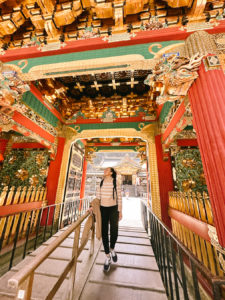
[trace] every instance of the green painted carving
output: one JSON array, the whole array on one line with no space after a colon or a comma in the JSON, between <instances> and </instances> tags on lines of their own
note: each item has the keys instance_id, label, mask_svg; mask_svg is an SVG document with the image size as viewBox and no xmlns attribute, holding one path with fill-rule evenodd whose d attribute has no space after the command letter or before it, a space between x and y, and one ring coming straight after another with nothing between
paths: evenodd
<instances>
[{"instance_id":1,"label":"green painted carving","mask_svg":"<svg viewBox=\"0 0 225 300\"><path fill-rule=\"evenodd\" d=\"M34 111L49 123L54 127L57 127L58 123L58 118L53 114L52 114L50 110L49 110L29 91L28 91L23 94L22 99L21 101L31 108Z\"/></svg>"},{"instance_id":2,"label":"green painted carving","mask_svg":"<svg viewBox=\"0 0 225 300\"><path fill-rule=\"evenodd\" d=\"M148 116L152 115L146 110L142 107L139 107L138 110L137 109L134 116L139 116L141 112L142 113L144 114L142 115Z\"/></svg>"},{"instance_id":3,"label":"green painted carving","mask_svg":"<svg viewBox=\"0 0 225 300\"><path fill-rule=\"evenodd\" d=\"M184 149L177 153L175 157L176 180L178 188L181 191L189 191L189 190L202 192L203 191L207 191L207 188L205 180L203 168L200 153L198 149Z\"/></svg>"},{"instance_id":4,"label":"green painted carving","mask_svg":"<svg viewBox=\"0 0 225 300\"><path fill-rule=\"evenodd\" d=\"M129 128L133 128L139 131L145 126L151 124L151 122L123 122L119 123L97 123L91 124L93 123L85 124L74 124L67 126L73 128L79 132L81 132L84 130L93 130L104 129L108 129Z\"/></svg>"},{"instance_id":5,"label":"green painted carving","mask_svg":"<svg viewBox=\"0 0 225 300\"><path fill-rule=\"evenodd\" d=\"M85 115L80 111L76 112L78 113L75 113L71 119L72 120L81 119L79 118L83 119L86 119Z\"/></svg>"},{"instance_id":6,"label":"green painted carving","mask_svg":"<svg viewBox=\"0 0 225 300\"><path fill-rule=\"evenodd\" d=\"M179 41L170 41L160 42L161 48L158 47L159 43L150 43L135 45L103 49L86 51L77 52L64 54L59 55L45 56L34 58L27 59L26 62L23 59L24 64L21 71L24 73L28 73L32 67L44 65L49 64L54 64L56 67L58 63L73 62L73 61L86 60L101 58L114 57L126 55L134 55L138 54L142 55L146 59L152 59L157 52L170 45L172 45L183 42L178 40ZM20 60L16 60L6 63L9 64L13 64L21 67ZM154 52L150 52L149 49L150 45Z\"/></svg>"},{"instance_id":7,"label":"green painted carving","mask_svg":"<svg viewBox=\"0 0 225 300\"><path fill-rule=\"evenodd\" d=\"M122 150L120 151L125 150L132 150L136 152L136 147L138 146L102 146L100 147L95 147L97 152L103 150Z\"/></svg>"},{"instance_id":8,"label":"green painted carving","mask_svg":"<svg viewBox=\"0 0 225 300\"><path fill-rule=\"evenodd\" d=\"M4 162L2 168L0 172L0 180L2 185L13 186L28 186L32 185L37 186L44 186L47 175L49 158L49 154L47 150L41 150L19 149L13 149L9 154L5 156Z\"/></svg>"},{"instance_id":9,"label":"green painted carving","mask_svg":"<svg viewBox=\"0 0 225 300\"><path fill-rule=\"evenodd\" d=\"M159 120L162 125L164 123L167 116L169 112L171 107L173 106L173 102L167 101L163 106L162 111L161 109Z\"/></svg>"},{"instance_id":10,"label":"green painted carving","mask_svg":"<svg viewBox=\"0 0 225 300\"><path fill-rule=\"evenodd\" d=\"M116 119L117 117L114 111L111 111L109 107L107 110L108 111L106 111L102 114L102 118L100 119L104 119L111 118Z\"/></svg>"}]
</instances>

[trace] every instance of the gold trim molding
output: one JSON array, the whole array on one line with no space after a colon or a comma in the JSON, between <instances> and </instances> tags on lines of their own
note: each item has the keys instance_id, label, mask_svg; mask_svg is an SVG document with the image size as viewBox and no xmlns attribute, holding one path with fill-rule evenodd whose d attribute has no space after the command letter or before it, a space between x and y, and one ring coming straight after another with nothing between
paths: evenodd
<instances>
[{"instance_id":1,"label":"gold trim molding","mask_svg":"<svg viewBox=\"0 0 225 300\"><path fill-rule=\"evenodd\" d=\"M72 129L67 129L69 127L63 126L61 133L62 136L66 137L66 143L65 143L62 161L59 180L57 191L56 203L61 203L63 199L64 191L65 187L67 170L69 161L69 155L72 144L77 140L82 139L92 138L115 137L134 137L143 139L147 143L148 151L149 166L151 183L151 204L153 212L161 219L161 207L160 200L159 185L157 163L156 151L155 142L155 137L156 125L152 124L143 127L140 132L133 128L117 129L109 129L89 130L85 130L79 133Z\"/></svg>"}]
</instances>

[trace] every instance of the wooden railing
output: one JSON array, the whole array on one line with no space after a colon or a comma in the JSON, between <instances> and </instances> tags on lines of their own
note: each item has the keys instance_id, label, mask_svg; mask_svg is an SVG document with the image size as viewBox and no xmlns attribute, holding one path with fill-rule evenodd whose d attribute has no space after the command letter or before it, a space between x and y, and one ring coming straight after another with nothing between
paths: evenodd
<instances>
[{"instance_id":1,"label":"wooden railing","mask_svg":"<svg viewBox=\"0 0 225 300\"><path fill-rule=\"evenodd\" d=\"M4 240L1 240L0 249L11 242L14 238L16 231L17 226L20 216L20 221L21 225L18 233L22 239L25 235L31 217L32 218L31 222L33 230L35 230L39 215L40 209L46 202L47 187L23 187L19 186L18 188L13 187L9 188L6 185L2 190L0 194L0 237L4 236ZM31 211L36 209L36 213L31 214Z\"/></svg>"},{"instance_id":2,"label":"wooden railing","mask_svg":"<svg viewBox=\"0 0 225 300\"><path fill-rule=\"evenodd\" d=\"M28 300L31 299L33 284L33 280L35 275L35 271L41 263L45 261L54 250L73 232L75 232L74 237L72 255L71 259L64 269L62 273L45 299L52 299L63 282L69 272L70 272L69 279L69 283L68 294L64 299L74 299L74 290L75 278L76 272L77 260L82 251L87 243L89 236L90 232L92 233L91 238L90 255L92 255L94 251L94 236L95 232L94 217L87 211L86 213L64 231L50 244L39 254L29 263L8 280L8 284L10 288L15 288L17 292L16 299L24 299ZM80 240L81 223L89 216L92 220L91 226L89 230L84 232Z\"/></svg>"},{"instance_id":3,"label":"wooden railing","mask_svg":"<svg viewBox=\"0 0 225 300\"><path fill-rule=\"evenodd\" d=\"M218 253L218 248L212 240L211 241L210 231L216 232L213 219L213 215L208 194L204 192L203 194L196 192L169 192L169 215L171 218L172 230L175 235L196 257L200 261L211 271L213 275L224 276L225 271L221 266Z\"/></svg>"}]
</instances>

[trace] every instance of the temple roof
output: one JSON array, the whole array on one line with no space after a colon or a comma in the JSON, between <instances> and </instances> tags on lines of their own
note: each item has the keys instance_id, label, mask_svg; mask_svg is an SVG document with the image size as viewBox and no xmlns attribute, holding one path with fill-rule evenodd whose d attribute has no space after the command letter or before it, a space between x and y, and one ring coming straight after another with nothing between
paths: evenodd
<instances>
[{"instance_id":1,"label":"temple roof","mask_svg":"<svg viewBox=\"0 0 225 300\"><path fill-rule=\"evenodd\" d=\"M137 173L137 172L141 170L141 165L134 161L129 155L130 154L126 154L120 162L114 167L117 172L118 173L122 175L133 175Z\"/></svg>"},{"instance_id":2,"label":"temple roof","mask_svg":"<svg viewBox=\"0 0 225 300\"><path fill-rule=\"evenodd\" d=\"M166 27L180 26L197 21L209 21L223 16L224 12L224 1L209 0L204 2L195 0L169 0L163 1L155 0L151 1L147 0L78 0L74 1L58 0L22 0L18 1L14 0L0 0L1 15L0 24L1 45L3 49L14 48L28 47L36 45L43 45L60 42L67 42L73 40L80 40L98 37L108 37L115 33L136 33L137 31L156 30Z\"/></svg>"}]
</instances>

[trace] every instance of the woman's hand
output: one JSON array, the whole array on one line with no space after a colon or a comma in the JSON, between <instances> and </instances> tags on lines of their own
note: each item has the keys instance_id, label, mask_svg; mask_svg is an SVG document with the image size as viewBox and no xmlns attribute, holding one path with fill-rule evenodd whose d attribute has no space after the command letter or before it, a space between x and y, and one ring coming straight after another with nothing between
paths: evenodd
<instances>
[{"instance_id":1,"label":"woman's hand","mask_svg":"<svg viewBox=\"0 0 225 300\"><path fill-rule=\"evenodd\" d=\"M93 214L93 207L89 207L89 210L88 210L91 215Z\"/></svg>"},{"instance_id":2,"label":"woman's hand","mask_svg":"<svg viewBox=\"0 0 225 300\"><path fill-rule=\"evenodd\" d=\"M119 221L123 220L122 219L122 212L120 210L119 215Z\"/></svg>"}]
</instances>

